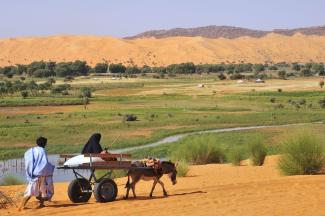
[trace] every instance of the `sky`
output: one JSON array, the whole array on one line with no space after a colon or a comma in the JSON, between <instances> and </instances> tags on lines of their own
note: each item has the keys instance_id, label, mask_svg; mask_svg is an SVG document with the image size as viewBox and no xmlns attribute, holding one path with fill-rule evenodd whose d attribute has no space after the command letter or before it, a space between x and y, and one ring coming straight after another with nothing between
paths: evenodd
<instances>
[{"instance_id":1,"label":"sky","mask_svg":"<svg viewBox=\"0 0 325 216\"><path fill-rule=\"evenodd\" d=\"M35 36L60 35L64 34L75 35L95 35L119 37L131 36L144 31L156 29L168 29L178 27L195 27L211 25L225 25L250 28L261 30L269 30L283 28L290 28L325 25L325 0L0 0L0 38L5 38Z\"/></svg>"}]
</instances>

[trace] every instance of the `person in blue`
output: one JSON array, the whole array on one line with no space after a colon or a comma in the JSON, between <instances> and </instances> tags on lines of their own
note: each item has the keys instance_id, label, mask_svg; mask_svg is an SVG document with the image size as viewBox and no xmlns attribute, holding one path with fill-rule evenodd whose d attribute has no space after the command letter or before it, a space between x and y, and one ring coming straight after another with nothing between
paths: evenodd
<instances>
[{"instance_id":1,"label":"person in blue","mask_svg":"<svg viewBox=\"0 0 325 216\"><path fill-rule=\"evenodd\" d=\"M47 146L47 139L44 137L39 137L36 141L37 146L31 148L26 151L24 155L26 174L26 176L28 183L24 196L20 206L19 206L18 210L24 209L27 203L33 195L38 199L40 203L38 208L44 207L44 201L51 200L54 193L53 181L52 179L54 170L54 166L49 161L45 149L46 144Z\"/></svg>"}]
</instances>

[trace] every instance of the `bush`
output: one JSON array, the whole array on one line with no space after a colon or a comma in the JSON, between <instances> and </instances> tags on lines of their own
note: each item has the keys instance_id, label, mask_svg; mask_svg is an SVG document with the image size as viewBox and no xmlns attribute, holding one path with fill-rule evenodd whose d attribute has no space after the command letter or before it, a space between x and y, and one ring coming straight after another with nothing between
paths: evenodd
<instances>
[{"instance_id":1,"label":"bush","mask_svg":"<svg viewBox=\"0 0 325 216\"><path fill-rule=\"evenodd\" d=\"M221 149L217 145L216 147L216 142L215 137L211 136L192 136L190 144L186 141L190 139L187 139L182 141L171 149L169 156L173 161L183 161L187 162L191 164L200 164L217 163L221 163L225 162L225 155Z\"/></svg>"},{"instance_id":2,"label":"bush","mask_svg":"<svg viewBox=\"0 0 325 216\"><path fill-rule=\"evenodd\" d=\"M252 163L252 165L257 166L262 166L264 163L265 158L267 154L267 150L266 147L263 142L262 138L258 137L249 145L250 158Z\"/></svg>"},{"instance_id":3,"label":"bush","mask_svg":"<svg viewBox=\"0 0 325 216\"><path fill-rule=\"evenodd\" d=\"M187 162L185 161L179 161L175 164L177 164L176 170L177 168L177 176L184 177L186 176L189 170L189 166Z\"/></svg>"},{"instance_id":4,"label":"bush","mask_svg":"<svg viewBox=\"0 0 325 216\"><path fill-rule=\"evenodd\" d=\"M222 73L221 72L218 76L219 80L225 80L227 77Z\"/></svg>"},{"instance_id":5,"label":"bush","mask_svg":"<svg viewBox=\"0 0 325 216\"><path fill-rule=\"evenodd\" d=\"M8 176L3 177L1 181L0 180L0 185L2 186L17 185L21 185L25 183L19 178L20 177L10 175L6 175Z\"/></svg>"},{"instance_id":6,"label":"bush","mask_svg":"<svg viewBox=\"0 0 325 216\"><path fill-rule=\"evenodd\" d=\"M27 92L29 91L24 90L22 92L21 90L21 95L23 99L27 98L29 93Z\"/></svg>"},{"instance_id":7,"label":"bush","mask_svg":"<svg viewBox=\"0 0 325 216\"><path fill-rule=\"evenodd\" d=\"M79 90L81 91L81 95L84 97L91 98L92 96L92 90L88 87L83 87Z\"/></svg>"},{"instance_id":8,"label":"bush","mask_svg":"<svg viewBox=\"0 0 325 216\"><path fill-rule=\"evenodd\" d=\"M242 161L243 159L243 155L240 149L236 148L232 150L229 154L229 160L232 164L232 165L236 166L240 166L241 159Z\"/></svg>"},{"instance_id":9,"label":"bush","mask_svg":"<svg viewBox=\"0 0 325 216\"><path fill-rule=\"evenodd\" d=\"M123 119L125 121L136 121L137 120L137 116L132 114L126 114Z\"/></svg>"},{"instance_id":10,"label":"bush","mask_svg":"<svg viewBox=\"0 0 325 216\"><path fill-rule=\"evenodd\" d=\"M325 97L323 100L322 98L319 102L321 108L325 108Z\"/></svg>"},{"instance_id":11,"label":"bush","mask_svg":"<svg viewBox=\"0 0 325 216\"><path fill-rule=\"evenodd\" d=\"M321 139L316 136L310 132L303 131L299 131L298 133L292 135L288 140L283 143L283 154L279 162L279 167L283 174L288 175L296 175L311 174L315 174L321 170L324 165L325 161L325 155L324 146Z\"/></svg>"}]
</instances>

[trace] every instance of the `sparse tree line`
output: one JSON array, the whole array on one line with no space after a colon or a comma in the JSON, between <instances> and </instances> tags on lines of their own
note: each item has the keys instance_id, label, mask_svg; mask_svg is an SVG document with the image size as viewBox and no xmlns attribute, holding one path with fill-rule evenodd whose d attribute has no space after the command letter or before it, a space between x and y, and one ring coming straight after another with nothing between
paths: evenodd
<instances>
[{"instance_id":1,"label":"sparse tree line","mask_svg":"<svg viewBox=\"0 0 325 216\"><path fill-rule=\"evenodd\" d=\"M292 76L301 76L305 77L318 75L325 76L324 63L315 63L311 62L306 64L294 63L258 64L243 63L241 64L200 64L196 65L190 62L178 64L173 64L166 66L156 67L144 66L140 67L135 65L126 66L122 64L116 64L98 63L93 67L89 66L86 61L77 60L72 62L35 61L27 65L18 64L11 66L0 67L0 73L10 78L16 75L26 75L32 77L51 77L55 76L60 77L64 77L85 76L94 73L111 73L126 76L133 76L139 74L145 75L149 73L154 73L156 78L162 78L166 76L174 76L178 74L190 74L213 73L218 73L219 79L227 79L262 78L267 78L267 72L273 71L277 72L278 77L282 79ZM254 75L242 75L246 72L252 72Z\"/></svg>"},{"instance_id":2,"label":"sparse tree line","mask_svg":"<svg viewBox=\"0 0 325 216\"><path fill-rule=\"evenodd\" d=\"M13 95L20 92L20 95L24 98L26 98L30 96L36 96L43 95L47 93L54 95L69 95L69 91L72 87L68 84L52 85L55 83L55 79L51 77L44 82L38 84L33 80L27 82L23 79L24 80L18 80L12 81L8 80L0 81L0 97L2 96L9 95ZM81 87L80 91L78 96L82 98L88 98L92 97L92 89L88 87Z\"/></svg>"}]
</instances>

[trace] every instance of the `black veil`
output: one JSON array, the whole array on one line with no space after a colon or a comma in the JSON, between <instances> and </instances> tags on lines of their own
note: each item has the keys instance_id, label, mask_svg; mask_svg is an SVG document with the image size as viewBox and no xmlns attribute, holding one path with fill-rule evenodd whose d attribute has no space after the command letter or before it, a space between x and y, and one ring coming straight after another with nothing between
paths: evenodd
<instances>
[{"instance_id":1,"label":"black veil","mask_svg":"<svg viewBox=\"0 0 325 216\"><path fill-rule=\"evenodd\" d=\"M103 150L100 144L101 134L99 133L95 133L90 137L88 141L84 146L81 153L84 154L89 153L93 153L97 154L102 152Z\"/></svg>"}]
</instances>

